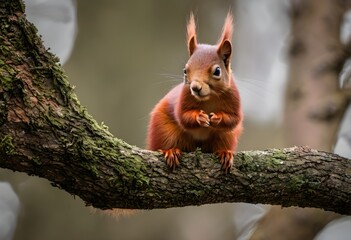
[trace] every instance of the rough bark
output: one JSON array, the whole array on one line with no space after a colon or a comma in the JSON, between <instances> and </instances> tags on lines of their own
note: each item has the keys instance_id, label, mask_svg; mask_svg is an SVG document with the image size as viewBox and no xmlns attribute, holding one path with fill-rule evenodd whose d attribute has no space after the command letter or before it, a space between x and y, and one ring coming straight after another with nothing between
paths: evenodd
<instances>
[{"instance_id":1,"label":"rough bark","mask_svg":"<svg viewBox=\"0 0 351 240\"><path fill-rule=\"evenodd\" d=\"M351 161L330 153L318 151L305 147L244 152L237 153L235 157L235 166L227 175L222 171L215 156L197 151L183 155L180 167L173 172L169 171L160 153L145 150L132 146L112 136L105 126L98 124L79 103L75 95L55 57L44 48L33 25L27 22L23 13L24 7L20 0L0 1L0 167L28 173L48 179L54 185L82 198L87 204L101 209L120 208L137 208L144 209L174 207L224 202L244 202L278 204L284 206L314 207L351 215L351 206L349 197L351 193Z\"/></svg>"},{"instance_id":2,"label":"rough bark","mask_svg":"<svg viewBox=\"0 0 351 240\"><path fill-rule=\"evenodd\" d=\"M336 139L341 120L349 102L349 96L340 89L339 75L345 62L350 56L350 44L343 45L340 40L340 29L344 15L350 6L350 1L320 0L292 0L292 34L289 56L290 64L288 84L286 93L285 122L286 141L290 145L307 145L319 150L331 151ZM338 215L312 209L282 209L274 206L261 221L251 239L256 240L271 239L287 239L291 240L308 239L313 239L321 229Z\"/></svg>"}]
</instances>

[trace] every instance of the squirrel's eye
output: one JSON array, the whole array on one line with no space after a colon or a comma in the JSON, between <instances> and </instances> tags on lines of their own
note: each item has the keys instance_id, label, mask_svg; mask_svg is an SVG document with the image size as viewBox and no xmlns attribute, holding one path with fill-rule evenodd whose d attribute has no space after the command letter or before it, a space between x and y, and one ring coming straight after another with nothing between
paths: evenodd
<instances>
[{"instance_id":1,"label":"squirrel's eye","mask_svg":"<svg viewBox=\"0 0 351 240\"><path fill-rule=\"evenodd\" d=\"M221 75L221 69L218 65L214 70L213 73L213 77L217 79L219 79Z\"/></svg>"},{"instance_id":2,"label":"squirrel's eye","mask_svg":"<svg viewBox=\"0 0 351 240\"><path fill-rule=\"evenodd\" d=\"M184 75L188 74L187 73L187 71L185 67L183 70Z\"/></svg>"}]
</instances>

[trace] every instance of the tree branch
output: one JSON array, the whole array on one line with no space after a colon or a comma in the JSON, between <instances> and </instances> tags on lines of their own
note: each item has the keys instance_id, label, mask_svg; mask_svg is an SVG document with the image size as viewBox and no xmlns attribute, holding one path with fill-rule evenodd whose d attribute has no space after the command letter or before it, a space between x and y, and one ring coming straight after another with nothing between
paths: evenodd
<instances>
[{"instance_id":1,"label":"tree branch","mask_svg":"<svg viewBox=\"0 0 351 240\"><path fill-rule=\"evenodd\" d=\"M314 150L304 147L243 152L237 153L235 157L235 166L228 175L223 172L215 156L197 151L183 155L181 165L173 173L166 167L161 154L137 148L113 137L106 127L97 123L79 103L56 58L45 49L36 33L34 26L26 21L22 2L18 0L0 1L0 167L23 172L48 179L53 185L81 198L88 204L101 209L118 208L136 208L145 209L175 207L224 202L244 202L278 204L284 206L314 207L345 214L351 214L350 196L351 192L351 161L333 154Z\"/></svg>"}]
</instances>

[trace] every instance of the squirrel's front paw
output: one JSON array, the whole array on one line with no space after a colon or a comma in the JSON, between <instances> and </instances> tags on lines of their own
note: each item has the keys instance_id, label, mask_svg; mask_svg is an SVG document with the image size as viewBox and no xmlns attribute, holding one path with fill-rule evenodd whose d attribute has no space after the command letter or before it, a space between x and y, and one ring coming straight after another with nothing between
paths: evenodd
<instances>
[{"instance_id":1,"label":"squirrel's front paw","mask_svg":"<svg viewBox=\"0 0 351 240\"><path fill-rule=\"evenodd\" d=\"M209 115L210 125L213 126L217 126L222 120L222 116L220 114L210 113Z\"/></svg>"},{"instance_id":2,"label":"squirrel's front paw","mask_svg":"<svg viewBox=\"0 0 351 240\"><path fill-rule=\"evenodd\" d=\"M196 120L201 127L209 127L210 125L210 119L208 115L202 110L200 110L200 111L196 117Z\"/></svg>"}]
</instances>

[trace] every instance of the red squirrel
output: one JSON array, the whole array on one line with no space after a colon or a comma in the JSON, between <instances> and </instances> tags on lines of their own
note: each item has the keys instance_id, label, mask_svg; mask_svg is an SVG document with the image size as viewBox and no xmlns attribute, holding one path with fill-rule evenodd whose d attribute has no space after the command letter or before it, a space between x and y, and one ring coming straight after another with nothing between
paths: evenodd
<instances>
[{"instance_id":1,"label":"red squirrel","mask_svg":"<svg viewBox=\"0 0 351 240\"><path fill-rule=\"evenodd\" d=\"M184 82L174 87L161 99L151 112L147 138L147 148L151 150L161 150L165 157L167 165L172 169L180 164L181 153L193 151L199 148L204 152L217 154L224 170L227 172L233 164L233 156L237 146L238 139L242 132L242 125L243 117L240 100L240 96L232 74L230 63L232 48L231 40L233 31L233 20L232 15L229 11L224 24L221 37L216 45L201 44L197 43L196 26L192 12L187 25L187 44L189 55L189 59L184 68Z\"/></svg>"}]
</instances>

